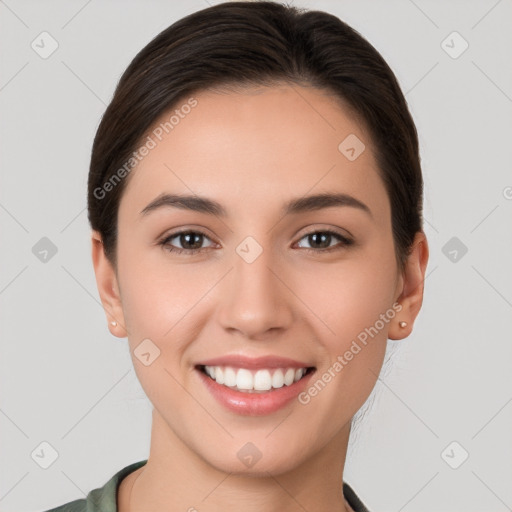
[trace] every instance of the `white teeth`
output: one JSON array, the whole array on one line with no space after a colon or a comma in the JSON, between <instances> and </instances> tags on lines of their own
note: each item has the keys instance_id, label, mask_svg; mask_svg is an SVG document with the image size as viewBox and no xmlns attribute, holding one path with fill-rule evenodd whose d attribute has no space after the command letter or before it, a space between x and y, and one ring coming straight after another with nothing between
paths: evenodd
<instances>
[{"instance_id":1,"label":"white teeth","mask_svg":"<svg viewBox=\"0 0 512 512\"><path fill-rule=\"evenodd\" d=\"M222 368L221 367L217 367L216 369L215 367L215 380L220 384L224 384L224 373Z\"/></svg>"},{"instance_id":2,"label":"white teeth","mask_svg":"<svg viewBox=\"0 0 512 512\"><path fill-rule=\"evenodd\" d=\"M285 374L284 375L284 384L288 386L292 384L294 381L295 374L295 370L292 368L288 368L290 369L287 369Z\"/></svg>"},{"instance_id":3,"label":"white teeth","mask_svg":"<svg viewBox=\"0 0 512 512\"><path fill-rule=\"evenodd\" d=\"M236 380L236 387L241 390L243 389L248 390L253 389L253 378L252 374L249 370L245 369L239 369L237 373Z\"/></svg>"},{"instance_id":4,"label":"white teeth","mask_svg":"<svg viewBox=\"0 0 512 512\"><path fill-rule=\"evenodd\" d=\"M254 389L262 391L265 390L270 390L272 386L272 379L269 370L258 370L254 377Z\"/></svg>"},{"instance_id":5,"label":"white teeth","mask_svg":"<svg viewBox=\"0 0 512 512\"><path fill-rule=\"evenodd\" d=\"M236 373L233 368L227 367L226 366L224 373L224 385L229 386L227 387L232 387L236 386Z\"/></svg>"},{"instance_id":6,"label":"white teeth","mask_svg":"<svg viewBox=\"0 0 512 512\"><path fill-rule=\"evenodd\" d=\"M255 371L243 368L236 369L232 367L210 366L205 366L204 371L208 375L218 383L237 390L246 392L259 391L267 391L280 388L284 386L289 386L303 377L306 372L306 368L301 368L297 369L293 368L263 369Z\"/></svg>"},{"instance_id":7,"label":"white teeth","mask_svg":"<svg viewBox=\"0 0 512 512\"><path fill-rule=\"evenodd\" d=\"M284 378L282 370L278 369L277 369L274 373L272 377L272 387L277 388L281 388L284 384Z\"/></svg>"}]
</instances>

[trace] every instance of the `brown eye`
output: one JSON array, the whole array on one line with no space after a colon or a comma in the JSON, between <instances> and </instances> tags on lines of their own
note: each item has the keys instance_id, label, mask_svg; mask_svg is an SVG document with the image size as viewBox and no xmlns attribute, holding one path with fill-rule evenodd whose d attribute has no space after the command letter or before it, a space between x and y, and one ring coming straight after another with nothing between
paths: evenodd
<instances>
[{"instance_id":1,"label":"brown eye","mask_svg":"<svg viewBox=\"0 0 512 512\"><path fill-rule=\"evenodd\" d=\"M169 252L182 253L197 253L208 248L209 247L201 247L205 239L209 239L203 232L187 230L172 234L165 238L160 244L166 248ZM170 241L176 239L182 247L175 247Z\"/></svg>"},{"instance_id":2,"label":"brown eye","mask_svg":"<svg viewBox=\"0 0 512 512\"><path fill-rule=\"evenodd\" d=\"M300 240L307 239L308 243L312 246L311 248L305 247L305 251L322 252L329 252L335 250L341 249L354 243L353 240L333 231L328 230L322 231L318 230L305 235ZM338 239L339 243L331 246L332 239Z\"/></svg>"}]
</instances>

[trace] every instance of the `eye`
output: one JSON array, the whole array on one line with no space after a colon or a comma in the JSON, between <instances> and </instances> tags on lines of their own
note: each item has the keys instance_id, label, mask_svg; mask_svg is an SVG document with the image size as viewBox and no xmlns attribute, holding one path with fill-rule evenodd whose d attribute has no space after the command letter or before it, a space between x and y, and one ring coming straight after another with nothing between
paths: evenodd
<instances>
[{"instance_id":1,"label":"eye","mask_svg":"<svg viewBox=\"0 0 512 512\"><path fill-rule=\"evenodd\" d=\"M308 243L312 244L314 248L304 248L305 251L318 253L323 252L324 253L342 249L353 244L353 240L348 238L341 234L331 230L317 230L309 233L303 236L301 240L307 239ZM332 238L338 239L339 243L333 246L329 243L334 240ZM322 247L318 247L319 244Z\"/></svg>"},{"instance_id":2,"label":"eye","mask_svg":"<svg viewBox=\"0 0 512 512\"><path fill-rule=\"evenodd\" d=\"M206 234L200 231L188 230L184 230L170 235L163 239L159 244L163 246L167 251L178 254L184 253L189 254L196 254L204 251L212 247L201 247L204 239L211 240ZM308 243L313 244L313 248L301 248L307 252L324 253L342 249L353 244L354 241L332 230L317 230L304 235L300 240L308 239ZM174 246L170 241L177 239L181 247ZM338 244L330 245L334 238L339 240Z\"/></svg>"},{"instance_id":3,"label":"eye","mask_svg":"<svg viewBox=\"0 0 512 512\"><path fill-rule=\"evenodd\" d=\"M199 231L187 230L171 234L160 242L160 245L164 246L169 252L178 253L185 253L192 254L202 252L209 247L201 247L204 238L210 240L207 235ZM170 244L170 241L177 238L182 247L176 247Z\"/></svg>"}]
</instances>

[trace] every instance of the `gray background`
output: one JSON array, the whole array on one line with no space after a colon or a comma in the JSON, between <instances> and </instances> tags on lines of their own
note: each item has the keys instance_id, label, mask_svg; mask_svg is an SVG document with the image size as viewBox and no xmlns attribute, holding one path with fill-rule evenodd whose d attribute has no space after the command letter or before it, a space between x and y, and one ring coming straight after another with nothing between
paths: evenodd
<instances>
[{"instance_id":1,"label":"gray background","mask_svg":"<svg viewBox=\"0 0 512 512\"><path fill-rule=\"evenodd\" d=\"M409 339L388 343L392 356L372 395L373 408L365 415L351 444L344 476L372 511L512 511L512 415L511 342L512 273L511 268L512 146L512 1L294 1L293 5L330 11L360 31L383 55L397 75L419 130L425 185L425 228L431 250L424 305ZM195 1L36 1L0 0L0 102L1 158L0 219L1 403L0 510L25 512L43 510L80 497L104 483L120 468L148 456L151 407L134 375L126 341L110 336L93 277L86 209L86 181L92 138L120 75L136 53L160 31L184 15L217 2ZM58 49L44 60L30 45L45 30L58 42ZM43 457L30 456L46 440L59 456L46 470ZM43 258L44 236L51 240L58 251ZM470 46L460 55L464 42L450 33L457 31ZM470 456L457 470L449 466L459 464L465 449Z\"/></svg>"}]
</instances>

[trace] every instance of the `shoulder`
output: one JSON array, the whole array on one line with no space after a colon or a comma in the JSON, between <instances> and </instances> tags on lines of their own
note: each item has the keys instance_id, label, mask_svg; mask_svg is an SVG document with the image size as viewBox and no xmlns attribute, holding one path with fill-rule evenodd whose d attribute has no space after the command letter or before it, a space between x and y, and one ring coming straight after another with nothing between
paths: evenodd
<instances>
[{"instance_id":1,"label":"shoulder","mask_svg":"<svg viewBox=\"0 0 512 512\"><path fill-rule=\"evenodd\" d=\"M348 483L344 482L343 485L343 493L347 501L354 512L370 512L352 488Z\"/></svg>"},{"instance_id":2,"label":"shoulder","mask_svg":"<svg viewBox=\"0 0 512 512\"><path fill-rule=\"evenodd\" d=\"M146 464L147 459L130 464L113 475L102 487L91 490L85 498L74 500L43 512L117 512L117 491L122 479L134 471Z\"/></svg>"},{"instance_id":3,"label":"shoulder","mask_svg":"<svg viewBox=\"0 0 512 512\"><path fill-rule=\"evenodd\" d=\"M73 501L72 501L54 508L44 511L45 512L87 512L87 499L78 499Z\"/></svg>"}]
</instances>

